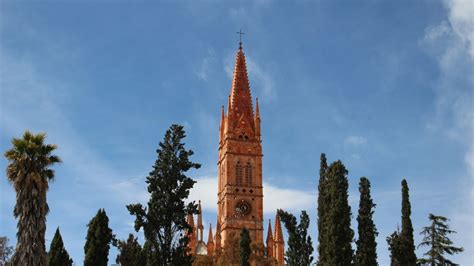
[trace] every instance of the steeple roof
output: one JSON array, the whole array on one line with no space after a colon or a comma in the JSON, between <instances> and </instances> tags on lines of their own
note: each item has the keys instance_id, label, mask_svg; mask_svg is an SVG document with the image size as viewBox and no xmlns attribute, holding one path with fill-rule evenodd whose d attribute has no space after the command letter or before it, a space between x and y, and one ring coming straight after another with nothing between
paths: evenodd
<instances>
[{"instance_id":1,"label":"steeple roof","mask_svg":"<svg viewBox=\"0 0 474 266\"><path fill-rule=\"evenodd\" d=\"M212 228L212 224L210 224L208 238L208 243L213 243L213 237Z\"/></svg>"},{"instance_id":2,"label":"steeple roof","mask_svg":"<svg viewBox=\"0 0 474 266\"><path fill-rule=\"evenodd\" d=\"M271 220L269 219L268 229L267 233L267 237L266 242L268 243L269 241L273 241L272 229L271 224Z\"/></svg>"},{"instance_id":3,"label":"steeple roof","mask_svg":"<svg viewBox=\"0 0 474 266\"><path fill-rule=\"evenodd\" d=\"M202 221L202 211L201 202L199 199L198 208L198 216L197 227L199 234L198 234L200 242L201 241L203 241L203 229L204 229Z\"/></svg>"},{"instance_id":4,"label":"steeple roof","mask_svg":"<svg viewBox=\"0 0 474 266\"><path fill-rule=\"evenodd\" d=\"M198 217L197 226L198 228L202 228L203 227L202 218L202 211L201 202L199 199L198 208Z\"/></svg>"},{"instance_id":5,"label":"steeple roof","mask_svg":"<svg viewBox=\"0 0 474 266\"><path fill-rule=\"evenodd\" d=\"M281 226L280 218L277 213L276 218L275 225L275 229L274 238L275 242L281 242L285 241L283 239L282 227Z\"/></svg>"},{"instance_id":6,"label":"steeple roof","mask_svg":"<svg viewBox=\"0 0 474 266\"><path fill-rule=\"evenodd\" d=\"M236 58L233 76L232 87L230 97L230 108L231 112L235 114L239 117L243 115L249 118L253 118L253 114L252 101L249 82L247 71L245 55L244 54L242 47L239 47Z\"/></svg>"}]
</instances>

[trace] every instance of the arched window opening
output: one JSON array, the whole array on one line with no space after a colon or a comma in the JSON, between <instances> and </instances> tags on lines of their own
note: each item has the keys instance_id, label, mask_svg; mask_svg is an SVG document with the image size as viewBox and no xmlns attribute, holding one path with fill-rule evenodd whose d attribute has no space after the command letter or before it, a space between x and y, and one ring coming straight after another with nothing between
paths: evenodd
<instances>
[{"instance_id":1,"label":"arched window opening","mask_svg":"<svg viewBox=\"0 0 474 266\"><path fill-rule=\"evenodd\" d=\"M242 184L243 179L242 176L242 166L240 162L237 162L236 167L236 184L239 186L243 185Z\"/></svg>"},{"instance_id":2,"label":"arched window opening","mask_svg":"<svg viewBox=\"0 0 474 266\"><path fill-rule=\"evenodd\" d=\"M250 162L248 162L246 166L245 173L245 181L247 186L251 186L252 184L252 166Z\"/></svg>"}]
</instances>

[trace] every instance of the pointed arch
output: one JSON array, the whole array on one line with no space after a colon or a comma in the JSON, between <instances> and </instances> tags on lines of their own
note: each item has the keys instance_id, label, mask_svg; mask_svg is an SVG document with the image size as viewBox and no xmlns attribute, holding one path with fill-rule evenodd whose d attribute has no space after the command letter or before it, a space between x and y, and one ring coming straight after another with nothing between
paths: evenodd
<instances>
[{"instance_id":1,"label":"pointed arch","mask_svg":"<svg viewBox=\"0 0 474 266\"><path fill-rule=\"evenodd\" d=\"M243 182L243 171L242 167L243 168L239 160L236 165L236 185L241 186Z\"/></svg>"},{"instance_id":2,"label":"pointed arch","mask_svg":"<svg viewBox=\"0 0 474 266\"><path fill-rule=\"evenodd\" d=\"M247 186L251 186L252 184L252 178L253 172L252 165L250 161L248 161L246 166L245 169L245 182Z\"/></svg>"}]
</instances>

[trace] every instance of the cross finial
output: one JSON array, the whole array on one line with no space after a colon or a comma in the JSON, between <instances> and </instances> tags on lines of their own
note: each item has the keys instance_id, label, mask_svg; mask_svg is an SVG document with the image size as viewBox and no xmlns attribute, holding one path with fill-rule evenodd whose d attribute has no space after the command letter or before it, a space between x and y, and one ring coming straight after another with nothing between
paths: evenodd
<instances>
[{"instance_id":1,"label":"cross finial","mask_svg":"<svg viewBox=\"0 0 474 266\"><path fill-rule=\"evenodd\" d=\"M237 31L236 33L239 34L239 49L242 49L242 35L245 34L245 33L241 31L241 28L238 33Z\"/></svg>"}]
</instances>

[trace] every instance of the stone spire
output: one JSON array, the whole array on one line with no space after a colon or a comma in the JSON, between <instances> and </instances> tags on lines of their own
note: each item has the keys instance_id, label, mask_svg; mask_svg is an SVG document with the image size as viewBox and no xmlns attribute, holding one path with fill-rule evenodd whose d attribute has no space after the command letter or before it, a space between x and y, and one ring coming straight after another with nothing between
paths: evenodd
<instances>
[{"instance_id":1,"label":"stone spire","mask_svg":"<svg viewBox=\"0 0 474 266\"><path fill-rule=\"evenodd\" d=\"M280 218L277 213L276 218L275 224L274 243L275 248L274 251L274 256L278 263L278 265L284 265L284 242Z\"/></svg>"},{"instance_id":2,"label":"stone spire","mask_svg":"<svg viewBox=\"0 0 474 266\"><path fill-rule=\"evenodd\" d=\"M258 98L256 98L256 102L255 115L254 119L255 131L255 135L257 139L260 139L261 134L260 129L260 124L261 122L259 109Z\"/></svg>"},{"instance_id":3,"label":"stone spire","mask_svg":"<svg viewBox=\"0 0 474 266\"><path fill-rule=\"evenodd\" d=\"M232 119L233 124L231 125L233 130L237 126L241 125L243 122L248 124L252 131L254 130L254 120L252 102L251 94L246 65L246 59L241 46L237 53L233 76L232 86L230 96L230 111L227 116ZM249 135L255 132L248 132Z\"/></svg>"},{"instance_id":4,"label":"stone spire","mask_svg":"<svg viewBox=\"0 0 474 266\"><path fill-rule=\"evenodd\" d=\"M222 106L221 109L221 113L220 130L220 141L223 141L225 132L225 119L226 121L225 117L224 106Z\"/></svg>"},{"instance_id":5,"label":"stone spire","mask_svg":"<svg viewBox=\"0 0 474 266\"><path fill-rule=\"evenodd\" d=\"M269 220L266 243L267 254L268 258L273 258L274 256L274 242L272 232L271 221L269 218Z\"/></svg>"},{"instance_id":6,"label":"stone spire","mask_svg":"<svg viewBox=\"0 0 474 266\"><path fill-rule=\"evenodd\" d=\"M198 241L203 241L203 229L204 229L202 221L202 211L201 202L199 199L198 208L198 215L197 228L199 233L199 237Z\"/></svg>"},{"instance_id":7,"label":"stone spire","mask_svg":"<svg viewBox=\"0 0 474 266\"><path fill-rule=\"evenodd\" d=\"M212 224L210 224L209 231L207 246L207 255L212 256L214 253L214 245L212 229Z\"/></svg>"}]
</instances>

